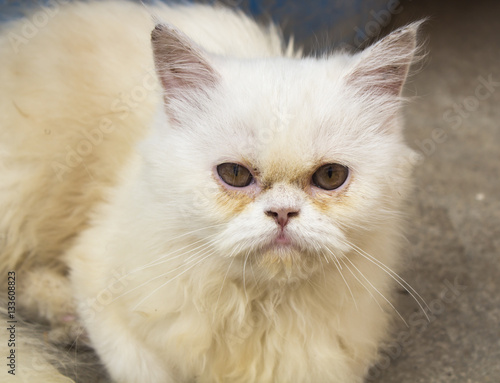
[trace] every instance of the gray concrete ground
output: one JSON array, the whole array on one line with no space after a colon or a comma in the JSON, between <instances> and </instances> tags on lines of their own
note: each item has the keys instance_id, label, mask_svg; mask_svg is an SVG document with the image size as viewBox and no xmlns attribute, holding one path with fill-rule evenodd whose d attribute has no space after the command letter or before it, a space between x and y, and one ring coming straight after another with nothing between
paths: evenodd
<instances>
[{"instance_id":1,"label":"gray concrete ground","mask_svg":"<svg viewBox=\"0 0 500 383\"><path fill-rule=\"evenodd\" d=\"M411 202L411 216L407 248L408 266L404 276L426 300L430 307L430 322L426 322L410 295L400 295L397 307L410 326L398 321L395 332L396 340L389 345L380 365L373 368L369 381L381 383L409 383L456 382L473 383L500 382L500 295L497 290L500 280L500 2L419 1L404 4L404 10L395 23L424 16L431 16L423 32L428 38L428 58L423 68L408 84L407 94L417 96L406 109L407 137L410 145L421 153L423 159L416 169L416 191Z\"/></svg>"}]
</instances>

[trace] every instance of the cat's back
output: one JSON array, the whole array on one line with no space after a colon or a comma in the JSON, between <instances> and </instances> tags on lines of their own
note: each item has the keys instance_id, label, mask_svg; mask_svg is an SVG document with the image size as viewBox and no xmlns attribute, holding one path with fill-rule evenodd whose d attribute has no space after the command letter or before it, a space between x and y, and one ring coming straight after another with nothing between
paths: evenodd
<instances>
[{"instance_id":1,"label":"cat's back","mask_svg":"<svg viewBox=\"0 0 500 383\"><path fill-rule=\"evenodd\" d=\"M148 9L139 4L120 1L73 3L48 9L36 9L26 17L4 24L0 29L0 142L0 169L2 184L0 191L0 242L0 269L16 266L23 257L36 257L42 263L44 258L57 256L70 244L73 237L86 226L90 208L102 198L104 188L116 181L117 173L126 161L134 144L146 133L161 98L152 58L150 35L156 19L172 23L212 53L240 57L282 56L282 42L277 30L260 27L241 14L226 9L203 6L175 6L158 5Z\"/></svg>"},{"instance_id":2,"label":"cat's back","mask_svg":"<svg viewBox=\"0 0 500 383\"><path fill-rule=\"evenodd\" d=\"M106 104L106 98L119 99L123 93L144 85L144 75L149 74L152 78L149 83L156 82L150 40L150 34L156 22L167 22L176 26L208 51L219 55L243 58L254 57L279 56L283 54L283 44L278 32L274 27L264 28L242 14L226 8L201 5L168 6L162 3L150 8L127 1L115 1L93 2L72 2L60 7L35 10L26 17L0 26L0 80L2 84L0 91L2 115L8 117L5 122L8 126L10 118L22 117L26 119L41 117L53 119L68 115L75 117L84 108L86 115L113 113L118 107L113 108ZM65 132L72 127L68 124L64 125ZM136 90L136 98L140 98L140 91ZM134 101L127 104L135 105Z\"/></svg>"}]
</instances>

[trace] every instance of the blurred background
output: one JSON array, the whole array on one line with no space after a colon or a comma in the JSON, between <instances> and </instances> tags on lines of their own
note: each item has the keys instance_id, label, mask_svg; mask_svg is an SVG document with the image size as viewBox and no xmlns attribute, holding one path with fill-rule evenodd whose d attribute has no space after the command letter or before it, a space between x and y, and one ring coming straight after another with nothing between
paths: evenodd
<instances>
[{"instance_id":1,"label":"blurred background","mask_svg":"<svg viewBox=\"0 0 500 383\"><path fill-rule=\"evenodd\" d=\"M396 307L408 324L395 320L393 340L384 345L381 361L371 369L367 382L384 383L437 383L454 382L475 383L500 382L500 217L500 1L360 0L312 0L308 1L264 0L226 0L219 2L232 7L239 7L265 23L272 20L281 26L286 37L292 34L307 53L322 53L337 48L357 50L402 25L423 18L428 18L421 35L428 56L410 78L405 91L413 100L404 110L407 142L421 155L415 171L415 191L409 204L409 220L403 277L422 295L429 305L427 320L409 294L399 291ZM0 21L19 16L20 9L36 2L0 0ZM92 364L92 354L82 352L82 356ZM69 371L68 375L77 376L79 371Z\"/></svg>"}]
</instances>

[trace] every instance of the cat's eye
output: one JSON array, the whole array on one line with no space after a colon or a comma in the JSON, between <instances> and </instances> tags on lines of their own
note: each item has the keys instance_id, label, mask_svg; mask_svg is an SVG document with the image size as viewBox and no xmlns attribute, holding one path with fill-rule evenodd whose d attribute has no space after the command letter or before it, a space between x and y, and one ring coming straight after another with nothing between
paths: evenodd
<instances>
[{"instance_id":1,"label":"cat's eye","mask_svg":"<svg viewBox=\"0 0 500 383\"><path fill-rule=\"evenodd\" d=\"M253 177L249 170L243 166L235 163L224 163L217 166L217 172L220 178L227 184L234 187L239 187L239 188L247 186L253 181Z\"/></svg>"},{"instance_id":2,"label":"cat's eye","mask_svg":"<svg viewBox=\"0 0 500 383\"><path fill-rule=\"evenodd\" d=\"M318 168L312 177L312 181L314 185L322 189L327 190L334 190L338 188L343 185L346 181L348 177L349 171L347 167L339 164L327 164Z\"/></svg>"}]
</instances>

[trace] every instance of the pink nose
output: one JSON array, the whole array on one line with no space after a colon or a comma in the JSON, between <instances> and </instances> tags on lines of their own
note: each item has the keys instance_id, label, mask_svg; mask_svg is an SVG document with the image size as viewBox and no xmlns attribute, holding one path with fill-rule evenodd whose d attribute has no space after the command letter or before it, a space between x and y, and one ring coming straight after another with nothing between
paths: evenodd
<instances>
[{"instance_id":1,"label":"pink nose","mask_svg":"<svg viewBox=\"0 0 500 383\"><path fill-rule=\"evenodd\" d=\"M299 210L291 208L286 208L282 209L271 209L265 212L265 214L269 216L274 218L277 224L281 226L282 229L286 226L289 221L289 219L298 215L299 214Z\"/></svg>"}]
</instances>

